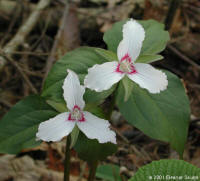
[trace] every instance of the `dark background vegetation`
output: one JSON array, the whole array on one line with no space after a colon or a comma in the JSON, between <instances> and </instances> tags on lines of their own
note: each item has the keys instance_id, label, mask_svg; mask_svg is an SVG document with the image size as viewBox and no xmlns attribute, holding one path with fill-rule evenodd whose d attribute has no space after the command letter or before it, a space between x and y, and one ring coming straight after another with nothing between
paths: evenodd
<instances>
[{"instance_id":1,"label":"dark background vegetation","mask_svg":"<svg viewBox=\"0 0 200 181\"><path fill-rule=\"evenodd\" d=\"M72 50L80 46L92 46L106 48L103 38L103 33L109 29L114 22L126 19L130 17L136 19L154 19L165 24L170 33L171 39L166 49L162 53L164 60L154 63L154 65L171 71L180 77L185 87L190 100L191 108L191 116L188 140L185 148L184 159L200 168L200 56L200 2L197 0L178 0L169 8L172 1L166 0L72 0L65 6L65 0L53 0L40 10L40 15L30 22L24 31L19 33L20 28L24 27L28 18L36 11L38 0L0 0L0 118L18 101L31 94L40 93L44 80L53 64L57 60L67 52ZM51 144L44 143L40 146L34 149L24 150L17 156L9 155L0 155L0 181L23 180L43 181L48 180L62 180L65 141ZM111 163L119 165L123 174L129 177L140 167L154 160L158 160L162 158L178 158L177 153L170 148L168 144L154 140L146 136L137 129L127 124L116 109L113 113L112 122L118 136L118 152L106 160L106 163ZM84 180L87 176L88 166L78 159L74 151L73 153L71 174L74 180L82 178Z\"/></svg>"}]
</instances>

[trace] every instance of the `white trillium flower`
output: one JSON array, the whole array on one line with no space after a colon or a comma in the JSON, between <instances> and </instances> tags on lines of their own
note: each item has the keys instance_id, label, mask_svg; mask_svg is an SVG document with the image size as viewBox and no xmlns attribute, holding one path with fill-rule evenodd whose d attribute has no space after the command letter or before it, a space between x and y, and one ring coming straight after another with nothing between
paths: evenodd
<instances>
[{"instance_id":1,"label":"white trillium flower","mask_svg":"<svg viewBox=\"0 0 200 181\"><path fill-rule=\"evenodd\" d=\"M88 69L88 74L85 78L84 83L86 87L99 92L106 90L112 87L112 85L116 83L122 79L126 75L133 81L137 83L141 88L145 88L151 93L159 93L167 88L168 83L167 76L161 71L156 69L152 66L148 64L142 63L135 63L136 60L140 53L142 46L143 41L145 37L145 32L142 26L136 21L131 19L127 23L123 25L123 38L119 44L117 50L118 61L108 62L104 63L100 65L97 64L92 67Z\"/></svg>"},{"instance_id":2,"label":"white trillium flower","mask_svg":"<svg viewBox=\"0 0 200 181\"><path fill-rule=\"evenodd\" d=\"M83 110L85 103L83 99L83 96L85 92L85 88L81 85L77 75L72 71L68 69L68 74L64 81L63 87L64 93L64 98L67 104L67 106L70 112L66 112L59 114L53 118L43 122L39 126L38 131L36 135L37 139L45 141L60 141L63 137L69 135L72 131L76 124L80 130L90 139L97 139L101 143L111 142L116 144L116 133L109 128L110 124L107 120L101 119L95 116L89 112Z\"/></svg>"}]
</instances>

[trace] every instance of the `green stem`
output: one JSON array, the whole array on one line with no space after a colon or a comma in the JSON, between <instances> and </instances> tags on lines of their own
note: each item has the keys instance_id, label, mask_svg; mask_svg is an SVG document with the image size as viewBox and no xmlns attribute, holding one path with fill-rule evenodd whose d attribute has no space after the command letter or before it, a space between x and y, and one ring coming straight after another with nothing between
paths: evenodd
<instances>
[{"instance_id":1,"label":"green stem","mask_svg":"<svg viewBox=\"0 0 200 181\"><path fill-rule=\"evenodd\" d=\"M98 165L98 161L96 161L92 163L90 169L88 180L89 181L94 181L95 180L96 170Z\"/></svg>"},{"instance_id":2,"label":"green stem","mask_svg":"<svg viewBox=\"0 0 200 181\"><path fill-rule=\"evenodd\" d=\"M70 179L70 148L71 138L69 134L67 137L66 147L65 156L65 160L64 165L65 163L64 168L64 181L69 181Z\"/></svg>"}]
</instances>

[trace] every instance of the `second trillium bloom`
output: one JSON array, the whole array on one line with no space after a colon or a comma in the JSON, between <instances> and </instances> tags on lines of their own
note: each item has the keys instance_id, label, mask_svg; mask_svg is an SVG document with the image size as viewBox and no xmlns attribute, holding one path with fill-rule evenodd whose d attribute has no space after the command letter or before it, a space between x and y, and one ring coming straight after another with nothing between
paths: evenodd
<instances>
[{"instance_id":1,"label":"second trillium bloom","mask_svg":"<svg viewBox=\"0 0 200 181\"><path fill-rule=\"evenodd\" d=\"M139 63L135 63L136 60L140 53L142 46L143 41L145 37L145 32L142 26L134 20L129 20L123 27L123 38L119 44L117 50L118 61L109 62L99 65L94 65L92 68L88 69L88 74L84 80L85 86L98 92L111 88L111 86L119 81L126 75L133 81L137 83L141 87L147 89L151 93L158 93L161 91L166 89L168 84L167 77L162 71L156 69L149 64Z\"/></svg>"},{"instance_id":2,"label":"second trillium bloom","mask_svg":"<svg viewBox=\"0 0 200 181\"><path fill-rule=\"evenodd\" d=\"M110 130L109 126L111 126L107 120L101 119L86 111L83 111L85 104L83 97L85 89L80 83L77 75L72 71L68 69L68 74L64 82L63 86L64 94L64 98L67 104L67 106L70 112L66 112L59 114L55 117L43 122L39 126L38 131L36 135L37 139L40 139L44 141L60 141L63 137L69 135L72 131L76 124L80 130L90 139L97 139L101 143L111 142L116 144L116 135L114 131Z\"/></svg>"}]
</instances>

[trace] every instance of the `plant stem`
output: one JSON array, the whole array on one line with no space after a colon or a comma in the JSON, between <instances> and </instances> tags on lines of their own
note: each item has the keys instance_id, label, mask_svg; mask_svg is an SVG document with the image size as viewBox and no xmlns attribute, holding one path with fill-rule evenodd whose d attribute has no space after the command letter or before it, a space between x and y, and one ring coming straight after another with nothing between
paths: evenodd
<instances>
[{"instance_id":1,"label":"plant stem","mask_svg":"<svg viewBox=\"0 0 200 181\"><path fill-rule=\"evenodd\" d=\"M65 163L64 168L64 181L69 181L70 179L70 146L71 138L69 134L67 137L66 147L65 156L65 160L64 165Z\"/></svg>"},{"instance_id":2,"label":"plant stem","mask_svg":"<svg viewBox=\"0 0 200 181\"><path fill-rule=\"evenodd\" d=\"M90 169L88 181L94 181L96 173L96 170L98 165L98 161L96 161L92 163Z\"/></svg>"}]
</instances>

